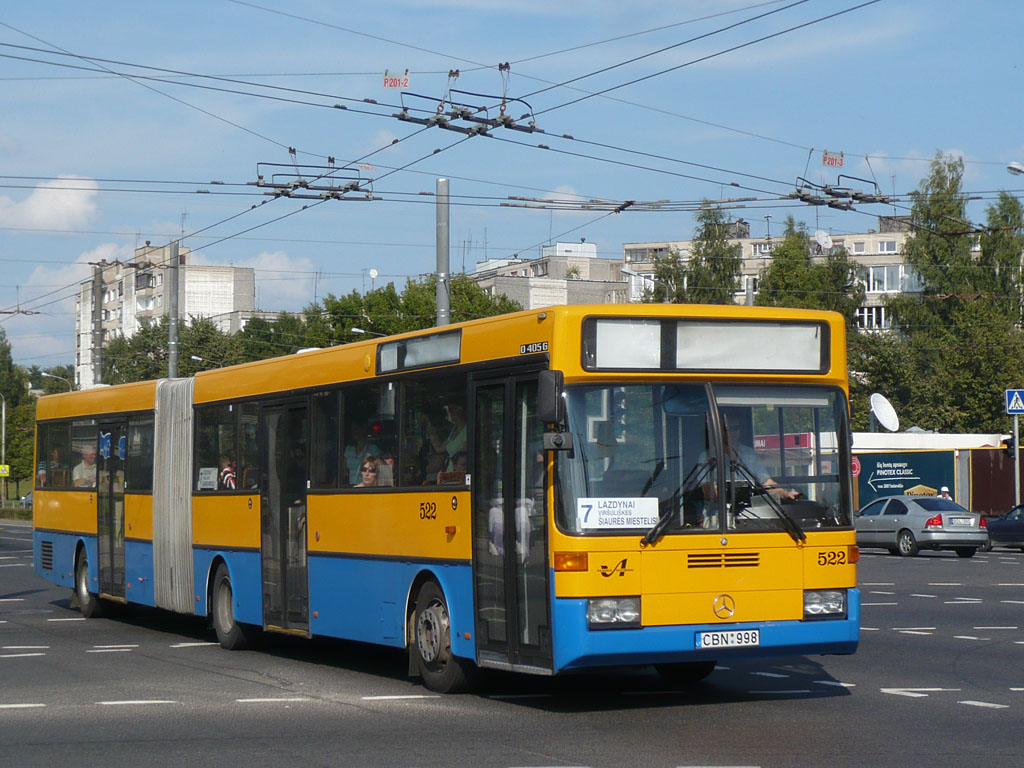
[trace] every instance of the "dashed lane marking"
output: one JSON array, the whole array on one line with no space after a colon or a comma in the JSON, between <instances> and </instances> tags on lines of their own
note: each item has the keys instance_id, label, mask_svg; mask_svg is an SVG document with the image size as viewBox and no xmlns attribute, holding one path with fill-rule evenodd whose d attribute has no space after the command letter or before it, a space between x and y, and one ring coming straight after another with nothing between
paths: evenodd
<instances>
[{"instance_id":1,"label":"dashed lane marking","mask_svg":"<svg viewBox=\"0 0 1024 768\"><path fill-rule=\"evenodd\" d=\"M899 633L903 634L918 635L925 636L929 636L935 633L926 631L906 630L899 630Z\"/></svg>"},{"instance_id":2,"label":"dashed lane marking","mask_svg":"<svg viewBox=\"0 0 1024 768\"><path fill-rule=\"evenodd\" d=\"M936 630L936 627L930 626L922 626L918 627L892 627L892 630L897 631L932 631Z\"/></svg>"},{"instance_id":3,"label":"dashed lane marking","mask_svg":"<svg viewBox=\"0 0 1024 768\"><path fill-rule=\"evenodd\" d=\"M866 582L861 584L861 586L895 586L895 582Z\"/></svg>"},{"instance_id":4,"label":"dashed lane marking","mask_svg":"<svg viewBox=\"0 0 1024 768\"><path fill-rule=\"evenodd\" d=\"M1010 705L998 704L994 703L970 700L957 701L960 704L980 707L997 709L1008 708Z\"/></svg>"},{"instance_id":5,"label":"dashed lane marking","mask_svg":"<svg viewBox=\"0 0 1024 768\"><path fill-rule=\"evenodd\" d=\"M869 592L870 594L885 595L894 595L897 593L889 591L888 591L873 590Z\"/></svg>"},{"instance_id":6,"label":"dashed lane marking","mask_svg":"<svg viewBox=\"0 0 1024 768\"><path fill-rule=\"evenodd\" d=\"M238 703L281 703L304 702L314 701L307 697L282 697L278 698L268 697L262 698L243 698L234 700Z\"/></svg>"},{"instance_id":7,"label":"dashed lane marking","mask_svg":"<svg viewBox=\"0 0 1024 768\"><path fill-rule=\"evenodd\" d=\"M976 626L972 628L975 630L1016 630L1019 628L1016 626Z\"/></svg>"},{"instance_id":8,"label":"dashed lane marking","mask_svg":"<svg viewBox=\"0 0 1024 768\"><path fill-rule=\"evenodd\" d=\"M13 658L36 657L45 656L46 654L42 652L32 652L30 653L0 654L0 658Z\"/></svg>"},{"instance_id":9,"label":"dashed lane marking","mask_svg":"<svg viewBox=\"0 0 1024 768\"><path fill-rule=\"evenodd\" d=\"M0 704L0 709L13 709L42 708L48 705L41 703L10 703L8 704Z\"/></svg>"},{"instance_id":10,"label":"dashed lane marking","mask_svg":"<svg viewBox=\"0 0 1024 768\"><path fill-rule=\"evenodd\" d=\"M911 594L910 597L925 598L936 598L937 596L938 595L924 594Z\"/></svg>"},{"instance_id":11,"label":"dashed lane marking","mask_svg":"<svg viewBox=\"0 0 1024 768\"><path fill-rule=\"evenodd\" d=\"M48 645L7 645L0 647L4 650L46 650L51 647Z\"/></svg>"},{"instance_id":12,"label":"dashed lane marking","mask_svg":"<svg viewBox=\"0 0 1024 768\"><path fill-rule=\"evenodd\" d=\"M869 606L893 606L898 605L898 602L863 602L860 604L864 607Z\"/></svg>"},{"instance_id":13,"label":"dashed lane marking","mask_svg":"<svg viewBox=\"0 0 1024 768\"><path fill-rule=\"evenodd\" d=\"M25 598L0 598L0 602L24 602Z\"/></svg>"},{"instance_id":14,"label":"dashed lane marking","mask_svg":"<svg viewBox=\"0 0 1024 768\"><path fill-rule=\"evenodd\" d=\"M184 642L172 644L168 647L173 648L205 647L214 646L218 646L219 642L207 641L202 642Z\"/></svg>"},{"instance_id":15,"label":"dashed lane marking","mask_svg":"<svg viewBox=\"0 0 1024 768\"><path fill-rule=\"evenodd\" d=\"M991 638L986 638L974 636L960 635L954 635L954 639L959 639L977 641L987 641Z\"/></svg>"},{"instance_id":16,"label":"dashed lane marking","mask_svg":"<svg viewBox=\"0 0 1024 768\"><path fill-rule=\"evenodd\" d=\"M156 705L177 704L178 702L174 700L114 700L110 701L100 701L95 703L106 706L125 706L148 705Z\"/></svg>"},{"instance_id":17,"label":"dashed lane marking","mask_svg":"<svg viewBox=\"0 0 1024 768\"><path fill-rule=\"evenodd\" d=\"M405 700L441 698L440 695L416 694L411 694L409 695L390 695L368 696L361 697L362 700L367 701L392 700Z\"/></svg>"},{"instance_id":18,"label":"dashed lane marking","mask_svg":"<svg viewBox=\"0 0 1024 768\"><path fill-rule=\"evenodd\" d=\"M27 567L31 564L27 563L0 563L0 568L13 567Z\"/></svg>"},{"instance_id":19,"label":"dashed lane marking","mask_svg":"<svg viewBox=\"0 0 1024 768\"><path fill-rule=\"evenodd\" d=\"M92 649L85 651L88 653L105 653L126 652L130 652L134 650L133 648L104 648L102 649Z\"/></svg>"},{"instance_id":20,"label":"dashed lane marking","mask_svg":"<svg viewBox=\"0 0 1024 768\"><path fill-rule=\"evenodd\" d=\"M956 582L937 582L933 583L928 583L928 586L962 586L962 583Z\"/></svg>"},{"instance_id":21,"label":"dashed lane marking","mask_svg":"<svg viewBox=\"0 0 1024 768\"><path fill-rule=\"evenodd\" d=\"M839 687L848 688L856 687L856 684L844 682L837 681L823 680L814 681L816 684Z\"/></svg>"},{"instance_id":22,"label":"dashed lane marking","mask_svg":"<svg viewBox=\"0 0 1024 768\"><path fill-rule=\"evenodd\" d=\"M769 672L752 672L753 675L771 678L786 678L790 675Z\"/></svg>"},{"instance_id":23,"label":"dashed lane marking","mask_svg":"<svg viewBox=\"0 0 1024 768\"><path fill-rule=\"evenodd\" d=\"M1000 603L1007 604L1024 604L1024 601L1018 600L1001 600Z\"/></svg>"},{"instance_id":24,"label":"dashed lane marking","mask_svg":"<svg viewBox=\"0 0 1024 768\"><path fill-rule=\"evenodd\" d=\"M85 621L85 617L71 617L67 618L50 618L46 620L49 622L57 622L80 621Z\"/></svg>"},{"instance_id":25,"label":"dashed lane marking","mask_svg":"<svg viewBox=\"0 0 1024 768\"><path fill-rule=\"evenodd\" d=\"M881 688L880 692L888 694L916 698L927 697L930 693L939 692L958 692L962 689L928 688Z\"/></svg>"}]
</instances>

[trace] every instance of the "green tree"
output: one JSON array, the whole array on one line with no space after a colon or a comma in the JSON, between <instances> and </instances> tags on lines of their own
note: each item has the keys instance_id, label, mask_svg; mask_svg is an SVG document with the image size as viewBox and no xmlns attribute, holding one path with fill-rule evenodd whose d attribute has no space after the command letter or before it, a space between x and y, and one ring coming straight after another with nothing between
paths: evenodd
<instances>
[{"instance_id":1,"label":"green tree","mask_svg":"<svg viewBox=\"0 0 1024 768\"><path fill-rule=\"evenodd\" d=\"M35 397L26 397L14 410L8 409L7 422L6 458L11 470L8 486L8 496L13 497L16 493L17 484L34 477L35 419L36 401Z\"/></svg>"},{"instance_id":2,"label":"green tree","mask_svg":"<svg viewBox=\"0 0 1024 768\"><path fill-rule=\"evenodd\" d=\"M786 220L782 243L773 249L770 262L760 275L756 305L829 310L838 312L844 316L848 329L853 327L857 309L864 301L864 288L857 276L857 267L843 248L828 254L821 261L812 258L806 226L789 216Z\"/></svg>"},{"instance_id":3,"label":"green tree","mask_svg":"<svg viewBox=\"0 0 1024 768\"><path fill-rule=\"evenodd\" d=\"M8 412L14 409L23 401L29 397L28 392L29 379L26 371L20 366L14 364L12 356L12 350L4 329L0 326L0 392L6 400Z\"/></svg>"},{"instance_id":4,"label":"green tree","mask_svg":"<svg viewBox=\"0 0 1024 768\"><path fill-rule=\"evenodd\" d=\"M737 243L729 243L729 237L733 222L722 210L705 200L696 215L697 225L692 243L692 253L685 259L676 247L670 247L668 254L654 257L653 288L645 292L644 302L675 303L735 304L735 295L740 289L740 279L742 268L742 247Z\"/></svg>"}]
</instances>

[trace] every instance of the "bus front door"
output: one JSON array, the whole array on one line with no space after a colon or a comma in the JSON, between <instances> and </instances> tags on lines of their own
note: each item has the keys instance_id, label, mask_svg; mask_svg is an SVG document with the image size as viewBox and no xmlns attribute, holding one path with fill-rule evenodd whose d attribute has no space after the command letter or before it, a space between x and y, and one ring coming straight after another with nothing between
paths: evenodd
<instances>
[{"instance_id":1,"label":"bus front door","mask_svg":"<svg viewBox=\"0 0 1024 768\"><path fill-rule=\"evenodd\" d=\"M267 629L305 635L309 630L308 599L306 501L307 496L309 423L306 402L302 401L268 405L261 410L261 431L264 436L264 447L261 495L261 546L264 624Z\"/></svg>"},{"instance_id":2,"label":"bus front door","mask_svg":"<svg viewBox=\"0 0 1024 768\"><path fill-rule=\"evenodd\" d=\"M125 524L124 497L126 425L118 422L104 422L98 426L97 479L97 545L99 584L99 592L102 597L122 602L126 602L125 565Z\"/></svg>"},{"instance_id":3,"label":"bus front door","mask_svg":"<svg viewBox=\"0 0 1024 768\"><path fill-rule=\"evenodd\" d=\"M474 387L474 464L472 478L475 605L478 664L482 666L537 672L550 672L553 667L551 635L544 453L542 449L542 425L536 417L537 385L536 376L508 376L498 380L479 381Z\"/></svg>"}]
</instances>

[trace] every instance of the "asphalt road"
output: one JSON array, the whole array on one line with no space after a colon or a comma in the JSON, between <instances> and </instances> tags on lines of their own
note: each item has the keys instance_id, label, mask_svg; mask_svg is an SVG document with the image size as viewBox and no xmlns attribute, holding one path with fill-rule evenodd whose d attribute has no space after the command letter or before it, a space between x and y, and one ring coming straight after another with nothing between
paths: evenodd
<instances>
[{"instance_id":1,"label":"asphalt road","mask_svg":"<svg viewBox=\"0 0 1024 768\"><path fill-rule=\"evenodd\" d=\"M219 649L203 622L146 609L86 622L71 605L70 593L36 577L31 568L30 527L0 520L0 766L280 765L325 766L824 766L905 765L1024 766L1024 552L1001 549L966 560L949 553L925 553L913 560L865 552L859 572L864 601L861 650L848 657L800 657L725 665L689 692L666 688L651 669L621 670L553 679L505 675L488 676L478 694L437 697L406 677L402 653L338 641L268 638L262 650L230 653Z\"/></svg>"}]
</instances>

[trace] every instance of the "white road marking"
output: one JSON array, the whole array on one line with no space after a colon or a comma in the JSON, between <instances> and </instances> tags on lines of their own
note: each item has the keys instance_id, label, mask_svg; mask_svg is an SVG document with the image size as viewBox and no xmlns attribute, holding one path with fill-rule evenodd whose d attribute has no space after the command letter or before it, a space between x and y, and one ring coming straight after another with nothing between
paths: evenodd
<instances>
[{"instance_id":1,"label":"white road marking","mask_svg":"<svg viewBox=\"0 0 1024 768\"><path fill-rule=\"evenodd\" d=\"M861 626L861 631L880 631L880 629L875 627L869 627Z\"/></svg>"},{"instance_id":2,"label":"white road marking","mask_svg":"<svg viewBox=\"0 0 1024 768\"><path fill-rule=\"evenodd\" d=\"M31 708L41 708L46 706L46 704L40 703L12 703L10 704L0 704L0 709L8 709Z\"/></svg>"},{"instance_id":3,"label":"white road marking","mask_svg":"<svg viewBox=\"0 0 1024 768\"><path fill-rule=\"evenodd\" d=\"M897 594L895 592L887 591L886 591L873 590L869 592L870 594L885 595L893 595Z\"/></svg>"},{"instance_id":4,"label":"white road marking","mask_svg":"<svg viewBox=\"0 0 1024 768\"><path fill-rule=\"evenodd\" d=\"M918 635L929 636L935 634L932 632L923 631L907 630L900 630L899 633L904 634Z\"/></svg>"},{"instance_id":5,"label":"white road marking","mask_svg":"<svg viewBox=\"0 0 1024 768\"><path fill-rule=\"evenodd\" d=\"M12 658L35 657L44 656L47 654L40 652L33 652L31 653L3 654L0 654L0 658Z\"/></svg>"},{"instance_id":6,"label":"white road marking","mask_svg":"<svg viewBox=\"0 0 1024 768\"><path fill-rule=\"evenodd\" d=\"M0 598L0 602L23 602L25 598Z\"/></svg>"},{"instance_id":7,"label":"white road marking","mask_svg":"<svg viewBox=\"0 0 1024 768\"><path fill-rule=\"evenodd\" d=\"M171 644L169 648L180 648L194 647L215 646L220 644L217 642L207 641L205 642L186 642Z\"/></svg>"},{"instance_id":8,"label":"white road marking","mask_svg":"<svg viewBox=\"0 0 1024 768\"><path fill-rule=\"evenodd\" d=\"M260 703L303 702L312 701L312 699L305 697L286 697L276 698L268 697L266 698L250 698L236 699L236 703Z\"/></svg>"},{"instance_id":9,"label":"white road marking","mask_svg":"<svg viewBox=\"0 0 1024 768\"><path fill-rule=\"evenodd\" d=\"M366 696L360 698L366 701L389 700L427 699L441 698L439 695L414 694L416 695L394 695Z\"/></svg>"},{"instance_id":10,"label":"white road marking","mask_svg":"<svg viewBox=\"0 0 1024 768\"><path fill-rule=\"evenodd\" d=\"M0 564L0 568L5 567L28 567L29 563L12 563L8 564L4 563Z\"/></svg>"},{"instance_id":11,"label":"white road marking","mask_svg":"<svg viewBox=\"0 0 1024 768\"><path fill-rule=\"evenodd\" d=\"M898 605L898 602L862 602L861 605L864 606L893 606Z\"/></svg>"},{"instance_id":12,"label":"white road marking","mask_svg":"<svg viewBox=\"0 0 1024 768\"><path fill-rule=\"evenodd\" d=\"M139 647L138 644L109 644L107 645L94 645L93 648L102 649L108 649L131 648L135 648Z\"/></svg>"},{"instance_id":13,"label":"white road marking","mask_svg":"<svg viewBox=\"0 0 1024 768\"><path fill-rule=\"evenodd\" d=\"M944 601L944 604L957 605L967 605L982 604L983 601L981 599L973 598L958 598L948 601Z\"/></svg>"},{"instance_id":14,"label":"white road marking","mask_svg":"<svg viewBox=\"0 0 1024 768\"><path fill-rule=\"evenodd\" d=\"M790 675L768 672L758 672L753 672L752 674L757 676L761 676L771 678L786 678Z\"/></svg>"},{"instance_id":15,"label":"white road marking","mask_svg":"<svg viewBox=\"0 0 1024 768\"><path fill-rule=\"evenodd\" d=\"M93 649L85 651L88 653L102 653L125 652L130 652L134 649L130 648L102 648L100 649Z\"/></svg>"},{"instance_id":16,"label":"white road marking","mask_svg":"<svg viewBox=\"0 0 1024 768\"><path fill-rule=\"evenodd\" d=\"M1024 691L1024 687L1011 687L1010 689L1011 691L1020 692Z\"/></svg>"},{"instance_id":17,"label":"white road marking","mask_svg":"<svg viewBox=\"0 0 1024 768\"><path fill-rule=\"evenodd\" d=\"M929 583L928 586L962 586L962 583L956 582L938 582L934 583Z\"/></svg>"},{"instance_id":18,"label":"white road marking","mask_svg":"<svg viewBox=\"0 0 1024 768\"><path fill-rule=\"evenodd\" d=\"M861 584L861 586L895 586L895 582L866 582Z\"/></svg>"},{"instance_id":19,"label":"white road marking","mask_svg":"<svg viewBox=\"0 0 1024 768\"><path fill-rule=\"evenodd\" d=\"M856 684L844 682L824 680L817 680L819 681L814 681L816 684L848 688L856 687Z\"/></svg>"},{"instance_id":20,"label":"white road marking","mask_svg":"<svg viewBox=\"0 0 1024 768\"><path fill-rule=\"evenodd\" d=\"M2 646L2 650L45 650L51 647L48 645L43 645L33 646L27 645L23 646L19 645L9 645L7 646Z\"/></svg>"},{"instance_id":21,"label":"white road marking","mask_svg":"<svg viewBox=\"0 0 1024 768\"><path fill-rule=\"evenodd\" d=\"M929 630L933 631L937 628L933 626L921 626L919 627L891 627L895 631L924 631Z\"/></svg>"},{"instance_id":22,"label":"white road marking","mask_svg":"<svg viewBox=\"0 0 1024 768\"><path fill-rule=\"evenodd\" d=\"M995 586L1016 587L1024 587L1024 583L999 583Z\"/></svg>"},{"instance_id":23,"label":"white road marking","mask_svg":"<svg viewBox=\"0 0 1024 768\"><path fill-rule=\"evenodd\" d=\"M976 626L972 629L979 630L1016 630L1019 628L1016 626Z\"/></svg>"},{"instance_id":24,"label":"white road marking","mask_svg":"<svg viewBox=\"0 0 1024 768\"><path fill-rule=\"evenodd\" d=\"M924 598L934 598L938 597L936 595L926 594L912 594L909 596L913 597Z\"/></svg>"},{"instance_id":25,"label":"white road marking","mask_svg":"<svg viewBox=\"0 0 1024 768\"><path fill-rule=\"evenodd\" d=\"M963 700L956 703L967 705L980 707L998 709L1010 707L1008 705L969 700Z\"/></svg>"},{"instance_id":26,"label":"white road marking","mask_svg":"<svg viewBox=\"0 0 1024 768\"><path fill-rule=\"evenodd\" d=\"M138 705L163 704L176 704L179 702L172 700L115 700L111 701L100 701L95 703L106 706L116 706L127 705L131 706Z\"/></svg>"},{"instance_id":27,"label":"white road marking","mask_svg":"<svg viewBox=\"0 0 1024 768\"><path fill-rule=\"evenodd\" d=\"M1024 604L1024 601L1018 600L1002 600L999 602L1006 604Z\"/></svg>"},{"instance_id":28,"label":"white road marking","mask_svg":"<svg viewBox=\"0 0 1024 768\"><path fill-rule=\"evenodd\" d=\"M973 636L959 635L955 635L953 639L960 639L977 641L980 640L988 640L991 638L984 638Z\"/></svg>"},{"instance_id":29,"label":"white road marking","mask_svg":"<svg viewBox=\"0 0 1024 768\"><path fill-rule=\"evenodd\" d=\"M928 688L881 688L880 691L887 694L897 695L915 698L922 697L927 697L929 693L936 692L958 692L962 689Z\"/></svg>"},{"instance_id":30,"label":"white road marking","mask_svg":"<svg viewBox=\"0 0 1024 768\"><path fill-rule=\"evenodd\" d=\"M46 620L49 622L54 622L77 621L85 621L85 617L72 617L68 618L52 618Z\"/></svg>"}]
</instances>

